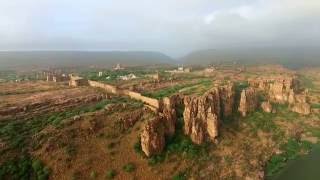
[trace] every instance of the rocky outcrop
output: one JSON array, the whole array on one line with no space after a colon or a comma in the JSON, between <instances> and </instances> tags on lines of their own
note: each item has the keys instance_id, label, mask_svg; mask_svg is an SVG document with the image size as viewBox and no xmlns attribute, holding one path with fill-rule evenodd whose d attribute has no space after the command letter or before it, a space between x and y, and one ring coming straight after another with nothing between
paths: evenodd
<instances>
[{"instance_id":1,"label":"rocky outcrop","mask_svg":"<svg viewBox=\"0 0 320 180\"><path fill-rule=\"evenodd\" d=\"M271 103L267 101L265 101L261 103L261 108L264 112L271 113L273 110Z\"/></svg>"},{"instance_id":2,"label":"rocky outcrop","mask_svg":"<svg viewBox=\"0 0 320 180\"><path fill-rule=\"evenodd\" d=\"M239 106L238 110L244 118L244 116L247 116L247 114L256 110L259 104L258 99L258 94L256 90L254 88L250 87L249 88L242 90L240 98Z\"/></svg>"},{"instance_id":3,"label":"rocky outcrop","mask_svg":"<svg viewBox=\"0 0 320 180\"><path fill-rule=\"evenodd\" d=\"M289 96L296 93L299 91L299 81L295 78L283 78L285 79L276 80L272 83L270 83L270 87L268 92L269 98L271 101L284 104L285 103L289 102L289 98L293 98Z\"/></svg>"},{"instance_id":4,"label":"rocky outcrop","mask_svg":"<svg viewBox=\"0 0 320 180\"><path fill-rule=\"evenodd\" d=\"M221 86L219 88L219 92L221 108L221 115L223 118L231 116L233 112L235 100L235 87L233 83L228 83L227 85Z\"/></svg>"},{"instance_id":5,"label":"rocky outcrop","mask_svg":"<svg viewBox=\"0 0 320 180\"><path fill-rule=\"evenodd\" d=\"M181 97L178 95L174 95L172 96L163 98L163 108L162 113L163 121L165 128L165 133L167 136L171 136L174 135L176 126L177 119L177 115L176 108L180 103L181 105Z\"/></svg>"},{"instance_id":6,"label":"rocky outcrop","mask_svg":"<svg viewBox=\"0 0 320 180\"><path fill-rule=\"evenodd\" d=\"M197 144L201 144L208 138L213 141L218 135L218 129L220 117L220 103L219 88L213 88L202 96L198 97L193 96L189 96L184 98L184 102L185 108L183 116L184 116L184 130L185 134L190 136L192 141Z\"/></svg>"},{"instance_id":7,"label":"rocky outcrop","mask_svg":"<svg viewBox=\"0 0 320 180\"><path fill-rule=\"evenodd\" d=\"M302 103L304 102L300 103L295 103L291 108L292 111L297 113L305 115L309 115L311 113L311 109L310 104L306 103Z\"/></svg>"},{"instance_id":8,"label":"rocky outcrop","mask_svg":"<svg viewBox=\"0 0 320 180\"><path fill-rule=\"evenodd\" d=\"M147 155L145 156L151 157L149 156L160 154L163 150L165 146L165 132L162 120L161 118L156 118L152 120L147 122L143 129L141 136L141 143L142 151Z\"/></svg>"},{"instance_id":9,"label":"rocky outcrop","mask_svg":"<svg viewBox=\"0 0 320 180\"><path fill-rule=\"evenodd\" d=\"M288 100L289 106L290 106L292 111L300 114L307 115L311 113L311 107L309 103L308 104L307 91L304 91L298 94L294 93L293 89L292 91L291 89Z\"/></svg>"}]
</instances>

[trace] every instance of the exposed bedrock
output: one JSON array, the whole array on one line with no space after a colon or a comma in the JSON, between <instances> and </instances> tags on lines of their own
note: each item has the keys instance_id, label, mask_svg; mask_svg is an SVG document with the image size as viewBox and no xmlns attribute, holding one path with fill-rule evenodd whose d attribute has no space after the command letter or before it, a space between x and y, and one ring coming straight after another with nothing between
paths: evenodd
<instances>
[{"instance_id":1,"label":"exposed bedrock","mask_svg":"<svg viewBox=\"0 0 320 180\"><path fill-rule=\"evenodd\" d=\"M141 134L141 143L142 151L149 157L153 155L160 154L163 150L165 146L165 130L164 125L161 118L158 117L154 119L147 122L145 125Z\"/></svg>"},{"instance_id":2,"label":"exposed bedrock","mask_svg":"<svg viewBox=\"0 0 320 180\"><path fill-rule=\"evenodd\" d=\"M243 117L248 115L251 112L253 112L258 108L259 104L258 97L258 93L254 88L250 87L245 89L241 92L239 107L238 110Z\"/></svg>"},{"instance_id":3,"label":"exposed bedrock","mask_svg":"<svg viewBox=\"0 0 320 180\"><path fill-rule=\"evenodd\" d=\"M184 98L184 102L185 108L183 116L184 116L184 130L185 134L190 136L192 141L197 144L201 144L207 139L214 140L218 135L218 129L220 117L220 103L219 88L213 88L202 96L198 97L192 96L188 96Z\"/></svg>"}]
</instances>

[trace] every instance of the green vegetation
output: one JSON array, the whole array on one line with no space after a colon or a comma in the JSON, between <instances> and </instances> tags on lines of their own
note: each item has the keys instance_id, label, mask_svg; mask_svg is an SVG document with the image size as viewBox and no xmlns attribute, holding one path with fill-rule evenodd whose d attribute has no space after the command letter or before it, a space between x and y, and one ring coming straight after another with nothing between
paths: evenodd
<instances>
[{"instance_id":1,"label":"green vegetation","mask_svg":"<svg viewBox=\"0 0 320 180\"><path fill-rule=\"evenodd\" d=\"M195 90L196 92L201 85L202 89L200 92L197 93L202 93L209 89L211 86L213 81L205 79L203 80L198 81L200 82L189 84L181 84L162 89L158 91L152 92L143 93L144 96L147 96L152 98L161 99L165 97L167 97L178 92L179 90L192 86L194 87L189 89L184 93L190 94L194 92Z\"/></svg>"},{"instance_id":2,"label":"green vegetation","mask_svg":"<svg viewBox=\"0 0 320 180\"><path fill-rule=\"evenodd\" d=\"M106 178L108 179L112 179L117 175L116 171L112 169L113 170L108 170L106 173Z\"/></svg>"},{"instance_id":3,"label":"green vegetation","mask_svg":"<svg viewBox=\"0 0 320 180\"><path fill-rule=\"evenodd\" d=\"M250 115L245 118L245 121L249 123L251 126L253 131L262 130L266 132L275 132L277 131L277 127L274 122L273 119L275 116L274 114L261 112L262 111L257 111L250 114Z\"/></svg>"},{"instance_id":4,"label":"green vegetation","mask_svg":"<svg viewBox=\"0 0 320 180\"><path fill-rule=\"evenodd\" d=\"M20 158L14 159L11 160L6 162L0 166L0 179L6 179L8 178L16 180L23 179L29 179L44 180L48 179L50 172L48 168L44 166L40 160L35 159L31 159L28 155L25 155Z\"/></svg>"},{"instance_id":5,"label":"green vegetation","mask_svg":"<svg viewBox=\"0 0 320 180\"><path fill-rule=\"evenodd\" d=\"M298 77L301 83L301 86L307 88L311 89L315 89L315 84L314 86L313 81L312 79L308 77L303 75L299 75L299 77Z\"/></svg>"},{"instance_id":6,"label":"green vegetation","mask_svg":"<svg viewBox=\"0 0 320 180\"><path fill-rule=\"evenodd\" d=\"M311 108L318 109L320 109L320 103L316 104L311 104Z\"/></svg>"},{"instance_id":7,"label":"green vegetation","mask_svg":"<svg viewBox=\"0 0 320 180\"><path fill-rule=\"evenodd\" d=\"M185 172L179 172L179 173L174 176L173 176L172 180L186 180L187 178L187 176Z\"/></svg>"},{"instance_id":8,"label":"green vegetation","mask_svg":"<svg viewBox=\"0 0 320 180\"><path fill-rule=\"evenodd\" d=\"M136 168L134 164L133 163L129 163L123 166L123 170L126 172L133 172Z\"/></svg>"},{"instance_id":9,"label":"green vegetation","mask_svg":"<svg viewBox=\"0 0 320 180\"><path fill-rule=\"evenodd\" d=\"M281 149L283 152L283 153L276 155L272 156L272 157L267 164L266 168L267 176L269 177L273 176L279 172L287 163L287 161L296 159L302 152L308 151L312 148L312 144L310 142L304 141L299 141L295 139L289 139L287 143L282 145Z\"/></svg>"}]
</instances>

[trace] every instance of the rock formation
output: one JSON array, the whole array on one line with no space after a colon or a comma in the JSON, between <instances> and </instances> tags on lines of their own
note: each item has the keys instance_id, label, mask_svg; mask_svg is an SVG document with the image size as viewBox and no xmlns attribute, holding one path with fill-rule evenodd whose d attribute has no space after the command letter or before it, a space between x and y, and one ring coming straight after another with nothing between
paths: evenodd
<instances>
[{"instance_id":1,"label":"rock formation","mask_svg":"<svg viewBox=\"0 0 320 180\"><path fill-rule=\"evenodd\" d=\"M205 141L207 137L213 141L218 135L218 129L220 117L220 103L219 88L213 88L202 96L198 97L193 96L189 96L184 98L184 102L185 108L183 116L184 116L184 130L185 134L190 136L192 141L197 144L201 144Z\"/></svg>"},{"instance_id":2,"label":"rock formation","mask_svg":"<svg viewBox=\"0 0 320 180\"><path fill-rule=\"evenodd\" d=\"M297 93L299 89L299 81L295 78L285 78L283 79L277 80L272 83L270 83L270 88L268 92L269 98L271 101L284 104L285 102L286 104L289 100L290 95Z\"/></svg>"},{"instance_id":3,"label":"rock formation","mask_svg":"<svg viewBox=\"0 0 320 180\"><path fill-rule=\"evenodd\" d=\"M161 118L156 118L152 120L147 122L143 129L141 136L141 143L142 151L149 157L153 155L160 154L163 150L165 146L165 133L163 123Z\"/></svg>"},{"instance_id":4,"label":"rock formation","mask_svg":"<svg viewBox=\"0 0 320 180\"><path fill-rule=\"evenodd\" d=\"M219 88L220 99L221 109L221 116L224 118L232 115L235 101L235 87L233 83L228 83L227 85L221 86Z\"/></svg>"},{"instance_id":5,"label":"rock formation","mask_svg":"<svg viewBox=\"0 0 320 180\"><path fill-rule=\"evenodd\" d=\"M247 114L256 110L258 106L259 102L258 101L258 94L256 90L254 88L250 87L249 88L242 90L240 100L238 111L240 112L242 116L246 116Z\"/></svg>"},{"instance_id":6,"label":"rock formation","mask_svg":"<svg viewBox=\"0 0 320 180\"><path fill-rule=\"evenodd\" d=\"M264 112L271 113L273 109L271 103L267 101L265 101L261 103L261 108Z\"/></svg>"},{"instance_id":7,"label":"rock formation","mask_svg":"<svg viewBox=\"0 0 320 180\"><path fill-rule=\"evenodd\" d=\"M307 103L303 103L303 102L301 103L295 103L291 108L292 111L300 114L307 115L311 113L311 108L309 104Z\"/></svg>"},{"instance_id":8,"label":"rock formation","mask_svg":"<svg viewBox=\"0 0 320 180\"><path fill-rule=\"evenodd\" d=\"M163 108L162 112L163 120L165 128L165 133L167 136L171 136L174 135L175 131L175 127L177 120L176 106L179 104L180 104L180 98L178 95L174 95L172 96L163 98Z\"/></svg>"}]
</instances>

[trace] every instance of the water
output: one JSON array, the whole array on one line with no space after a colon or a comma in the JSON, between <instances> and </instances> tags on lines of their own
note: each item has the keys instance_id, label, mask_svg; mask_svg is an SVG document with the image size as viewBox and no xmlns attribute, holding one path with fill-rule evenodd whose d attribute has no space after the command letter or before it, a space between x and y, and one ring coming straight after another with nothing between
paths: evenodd
<instances>
[{"instance_id":1,"label":"water","mask_svg":"<svg viewBox=\"0 0 320 180\"><path fill-rule=\"evenodd\" d=\"M274 180L320 180L320 145L316 146L315 146L313 150L307 155L301 157L289 163L280 173L280 174L273 178L271 179Z\"/></svg>"}]
</instances>

